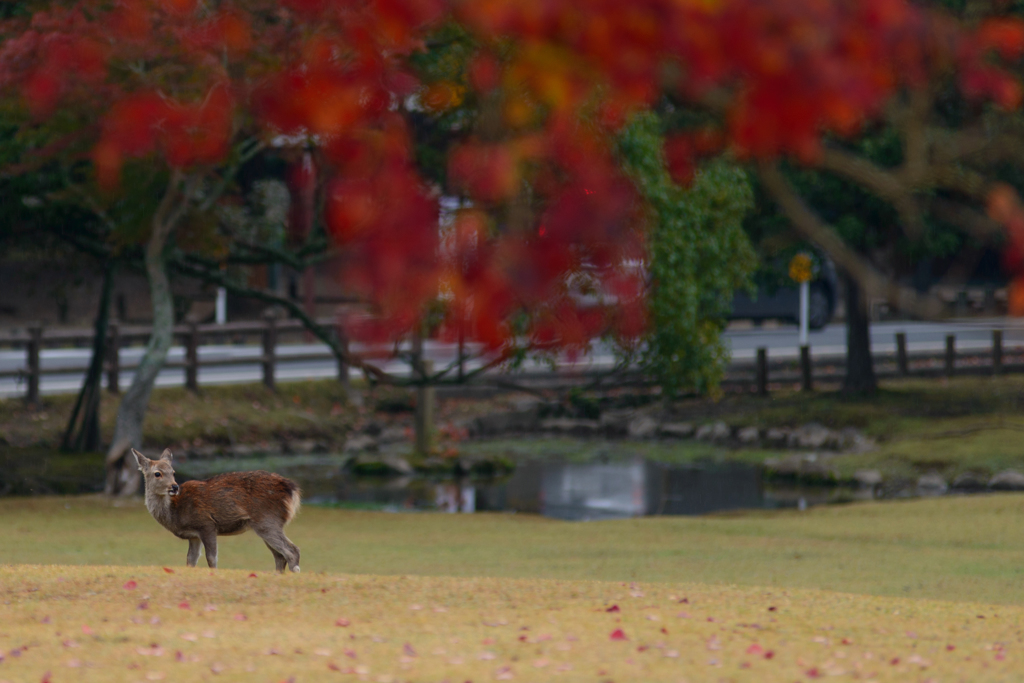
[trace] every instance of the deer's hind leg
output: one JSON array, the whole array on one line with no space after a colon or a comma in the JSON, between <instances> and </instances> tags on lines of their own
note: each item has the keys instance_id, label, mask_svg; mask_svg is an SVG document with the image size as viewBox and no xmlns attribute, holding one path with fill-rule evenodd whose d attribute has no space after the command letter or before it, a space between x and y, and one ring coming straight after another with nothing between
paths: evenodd
<instances>
[{"instance_id":1,"label":"deer's hind leg","mask_svg":"<svg viewBox=\"0 0 1024 683\"><path fill-rule=\"evenodd\" d=\"M284 572L287 565L287 561L285 557L271 545L265 541L265 543L274 556L276 571L280 573Z\"/></svg>"},{"instance_id":2,"label":"deer's hind leg","mask_svg":"<svg viewBox=\"0 0 1024 683\"><path fill-rule=\"evenodd\" d=\"M259 524L255 524L251 527L255 533L260 536L275 555L275 562L277 562L278 571L283 571L284 567L278 561L278 554L284 559L287 566L292 572L299 572L299 548L286 537L280 524L275 520L269 520Z\"/></svg>"}]
</instances>

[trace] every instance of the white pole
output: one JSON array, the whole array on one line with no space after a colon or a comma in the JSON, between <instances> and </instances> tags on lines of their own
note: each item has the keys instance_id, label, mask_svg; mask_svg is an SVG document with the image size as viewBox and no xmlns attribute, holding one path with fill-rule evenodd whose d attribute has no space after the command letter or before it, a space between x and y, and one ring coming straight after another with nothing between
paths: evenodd
<instances>
[{"instance_id":1,"label":"white pole","mask_svg":"<svg viewBox=\"0 0 1024 683\"><path fill-rule=\"evenodd\" d=\"M227 302L226 298L227 294L226 288L222 287L218 287L217 289L215 309L215 323L219 325L226 323L226 306Z\"/></svg>"},{"instance_id":2,"label":"white pole","mask_svg":"<svg viewBox=\"0 0 1024 683\"><path fill-rule=\"evenodd\" d=\"M799 345L804 346L808 345L808 329L809 307L809 281L800 282L799 297Z\"/></svg>"}]
</instances>

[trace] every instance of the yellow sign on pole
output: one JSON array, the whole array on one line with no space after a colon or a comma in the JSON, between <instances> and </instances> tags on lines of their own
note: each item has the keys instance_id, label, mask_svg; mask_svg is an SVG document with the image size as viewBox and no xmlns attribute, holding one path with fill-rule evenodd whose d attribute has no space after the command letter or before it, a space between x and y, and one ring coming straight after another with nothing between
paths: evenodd
<instances>
[{"instance_id":1,"label":"yellow sign on pole","mask_svg":"<svg viewBox=\"0 0 1024 683\"><path fill-rule=\"evenodd\" d=\"M813 277L813 263L811 257L804 253L799 253L792 258L789 264L789 275L791 279L798 283L810 282Z\"/></svg>"}]
</instances>

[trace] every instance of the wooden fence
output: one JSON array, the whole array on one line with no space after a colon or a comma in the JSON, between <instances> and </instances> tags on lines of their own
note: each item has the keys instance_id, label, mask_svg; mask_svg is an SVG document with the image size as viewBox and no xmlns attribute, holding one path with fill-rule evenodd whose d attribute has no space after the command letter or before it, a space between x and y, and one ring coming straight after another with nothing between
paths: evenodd
<instances>
[{"instance_id":1,"label":"wooden fence","mask_svg":"<svg viewBox=\"0 0 1024 683\"><path fill-rule=\"evenodd\" d=\"M184 360L167 361L163 367L185 369L185 387L194 391L199 388L199 368L259 364L262 369L262 383L274 389L276 367L281 362L337 360L329 351L290 352L284 358L277 353L283 336L302 337L306 332L300 321L268 318L260 321L232 323L175 326L174 333L184 347ZM947 335L943 351L908 351L906 333L895 334L895 351L873 353L875 372L879 378L904 377L951 377L955 375L993 375L1024 372L1024 348L1004 349L1002 330L991 330L991 346L987 349L957 352L955 334ZM811 392L816 383L840 381L845 372L845 358L832 355L812 356L812 347L800 347L798 358L771 358L767 348L758 348L754 360L734 360L728 367L722 387L727 390L767 394L772 387L796 386ZM37 325L28 327L23 331L0 333L0 345L25 349L25 364L21 368L0 371L0 378L21 378L26 384L25 399L37 403L40 396L40 378L45 375L85 372L81 367L59 366L41 367L40 357L43 347L88 347L92 341L92 330L49 330ZM567 369L555 372L531 372L505 376L493 375L479 379L484 383L511 388L518 387L539 390L591 384L601 373L597 371ZM150 335L150 327L110 324L104 368L109 391L119 393L122 371L137 369L137 363L123 363L119 350L133 343L144 342ZM198 349L203 343L250 342L260 341L261 354L238 358L200 359ZM650 386L651 380L633 370L608 379L604 386ZM349 367L339 361L336 377L347 382ZM317 322L339 334L335 321L328 319Z\"/></svg>"},{"instance_id":2,"label":"wooden fence","mask_svg":"<svg viewBox=\"0 0 1024 683\"><path fill-rule=\"evenodd\" d=\"M275 369L280 360L277 350L283 334L306 335L306 330L298 320L280 320L269 316L261 321L218 324L191 324L174 326L173 335L180 340L184 348L184 359L180 361L167 360L162 367L185 369L185 387L196 392L199 386L198 373L200 367L218 367L259 364L262 368L262 381L267 387L275 388ZM40 395L40 378L45 375L85 372L85 368L66 366L41 367L40 358L43 347L90 347L94 336L91 330L48 330L39 325L30 325L23 331L0 333L0 345L25 348L25 364L22 368L0 371L0 378L20 378L26 383L25 399L31 403L38 403ZM151 333L150 326L122 326L111 322L108 331L104 368L109 392L120 393L122 371L137 369L138 363L122 363L120 350L133 343L147 341ZM260 339L262 353L257 356L239 358L200 360L198 349L204 343L243 342ZM336 360L335 355L327 350L288 354L287 361L313 361ZM339 361L337 373L339 380L348 381L348 366ZM335 321L329 319L316 322L339 335Z\"/></svg>"},{"instance_id":3,"label":"wooden fence","mask_svg":"<svg viewBox=\"0 0 1024 683\"><path fill-rule=\"evenodd\" d=\"M1004 348L1003 330L993 329L989 348L957 352L956 334L947 334L942 351L908 351L906 333L895 333L895 349L891 351L872 353L875 375L880 379L906 377L946 377L976 375L995 375L1024 372L1024 348ZM846 371L846 357L829 356L813 358L811 347L805 346L799 348L799 357L795 359L770 359L767 348L759 348L753 361L735 361L730 364L724 383L728 389L754 392L765 396L773 385L799 386L803 391L812 391L816 382L840 382Z\"/></svg>"}]
</instances>

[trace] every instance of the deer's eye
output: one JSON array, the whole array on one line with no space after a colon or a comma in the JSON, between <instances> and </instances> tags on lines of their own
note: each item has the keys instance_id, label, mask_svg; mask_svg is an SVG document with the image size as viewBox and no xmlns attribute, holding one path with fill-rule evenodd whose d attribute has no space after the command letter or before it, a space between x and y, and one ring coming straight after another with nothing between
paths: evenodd
<instances>
[{"instance_id":1,"label":"deer's eye","mask_svg":"<svg viewBox=\"0 0 1024 683\"><path fill-rule=\"evenodd\" d=\"M163 477L161 476L163 475L159 472L157 472L153 475L157 478Z\"/></svg>"}]
</instances>

